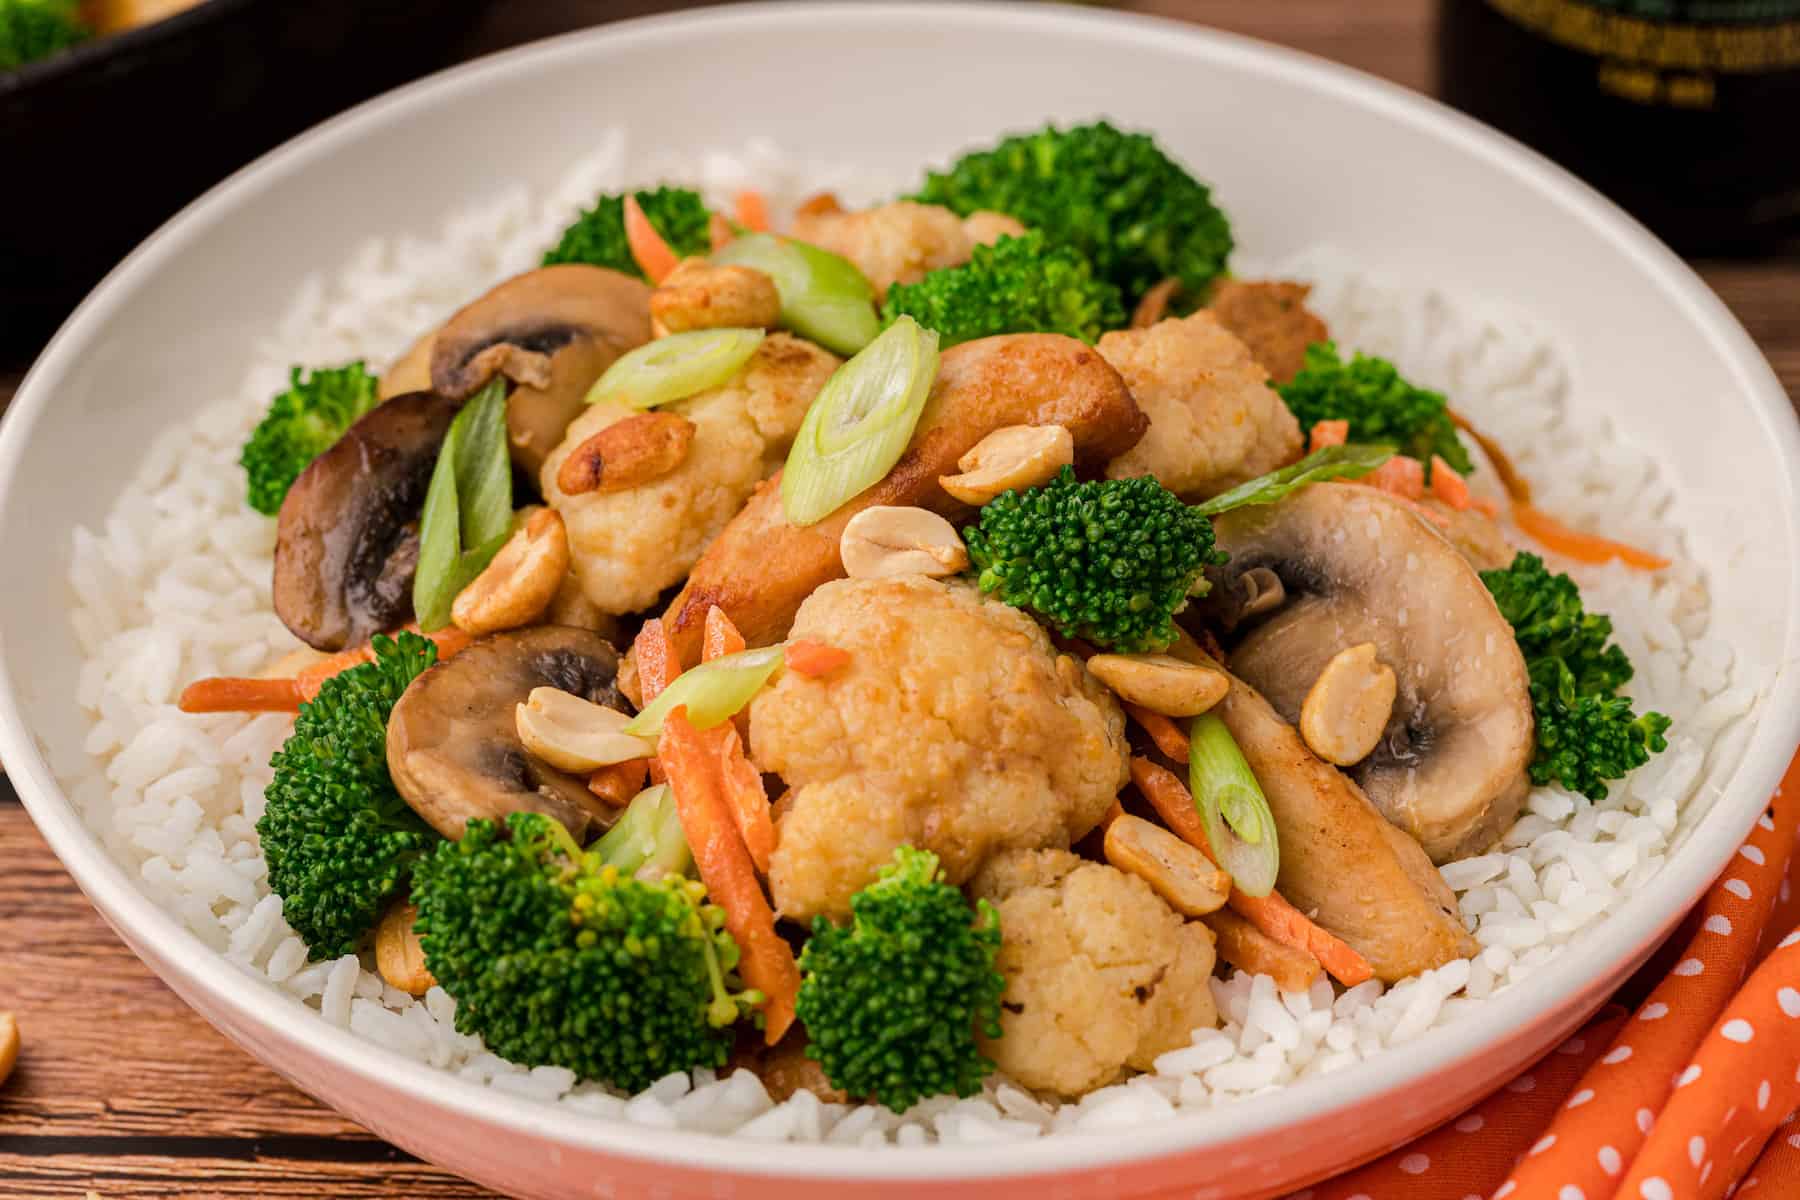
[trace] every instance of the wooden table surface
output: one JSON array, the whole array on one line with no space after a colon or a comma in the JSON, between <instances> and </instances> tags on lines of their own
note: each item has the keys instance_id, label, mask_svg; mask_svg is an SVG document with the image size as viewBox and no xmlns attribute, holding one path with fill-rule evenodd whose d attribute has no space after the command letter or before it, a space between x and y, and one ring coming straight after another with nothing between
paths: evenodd
<instances>
[{"instance_id":1,"label":"wooden table surface","mask_svg":"<svg viewBox=\"0 0 1800 1200\"><path fill-rule=\"evenodd\" d=\"M293 1088L217 1034L140 964L93 912L42 841L8 786L0 778L0 1009L17 1012L25 1041L21 1065L0 1094L0 1197L84 1196L90 1189L104 1197L475 1197L493 1194L413 1160ZM1150 0L1124 6L1189 19L1309 50L1421 90L1431 90L1430 0ZM1800 249L1767 261L1695 264L1758 341L1800 407ZM595 0L510 0L471 44L472 54L654 6ZM0 364L0 408L16 386L26 364Z\"/></svg>"}]
</instances>

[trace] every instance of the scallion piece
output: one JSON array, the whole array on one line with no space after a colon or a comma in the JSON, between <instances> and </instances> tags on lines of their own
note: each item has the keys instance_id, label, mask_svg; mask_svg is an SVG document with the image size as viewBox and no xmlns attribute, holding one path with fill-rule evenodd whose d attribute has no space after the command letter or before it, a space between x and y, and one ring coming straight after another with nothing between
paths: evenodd
<instances>
[{"instance_id":1,"label":"scallion piece","mask_svg":"<svg viewBox=\"0 0 1800 1200\"><path fill-rule=\"evenodd\" d=\"M681 674L621 730L626 733L649 738L659 737L667 715L677 707L685 706L688 719L696 729L706 729L717 725L743 709L783 663L783 649L780 645L743 651L704 663Z\"/></svg>"},{"instance_id":2,"label":"scallion piece","mask_svg":"<svg viewBox=\"0 0 1800 1200\"><path fill-rule=\"evenodd\" d=\"M585 401L590 404L616 399L640 410L680 400L725 384L741 369L765 338L764 330L748 328L714 328L676 333L636 348L616 360L590 388Z\"/></svg>"},{"instance_id":3,"label":"scallion piece","mask_svg":"<svg viewBox=\"0 0 1800 1200\"><path fill-rule=\"evenodd\" d=\"M816 246L769 234L756 233L736 238L712 256L715 263L746 266L763 271L773 279L781 299L781 325L839 354L855 354L875 338L880 328L873 289L861 272L848 260Z\"/></svg>"},{"instance_id":4,"label":"scallion piece","mask_svg":"<svg viewBox=\"0 0 1800 1200\"><path fill-rule=\"evenodd\" d=\"M782 506L789 522L802 526L814 524L884 477L905 452L927 400L939 363L937 332L923 329L909 316L903 316L833 374L809 407L781 477Z\"/></svg>"},{"instance_id":5,"label":"scallion piece","mask_svg":"<svg viewBox=\"0 0 1800 1200\"><path fill-rule=\"evenodd\" d=\"M428 633L447 626L455 596L485 568L512 534L512 481L505 420L506 398L504 383L497 378L465 404L449 427L427 493L420 524L420 545L413 588L414 613L422 630Z\"/></svg>"},{"instance_id":6,"label":"scallion piece","mask_svg":"<svg viewBox=\"0 0 1800 1200\"><path fill-rule=\"evenodd\" d=\"M669 785L659 784L646 789L633 798L616 823L591 848L604 865L611 865L623 873L647 879L687 873L693 862Z\"/></svg>"},{"instance_id":7,"label":"scallion piece","mask_svg":"<svg viewBox=\"0 0 1800 1200\"><path fill-rule=\"evenodd\" d=\"M1377 444L1343 444L1324 447L1288 466L1248 481L1197 506L1195 510L1202 515L1213 516L1242 507L1275 503L1299 488L1312 483L1335 479L1354 479L1370 473L1394 456L1394 447Z\"/></svg>"},{"instance_id":8,"label":"scallion piece","mask_svg":"<svg viewBox=\"0 0 1800 1200\"><path fill-rule=\"evenodd\" d=\"M1226 725L1216 714L1206 713L1194 719L1190 732L1190 788L1209 843L1220 866L1230 874L1235 886L1251 896L1267 896L1274 888L1279 868L1279 852L1276 826L1261 787Z\"/></svg>"}]
</instances>

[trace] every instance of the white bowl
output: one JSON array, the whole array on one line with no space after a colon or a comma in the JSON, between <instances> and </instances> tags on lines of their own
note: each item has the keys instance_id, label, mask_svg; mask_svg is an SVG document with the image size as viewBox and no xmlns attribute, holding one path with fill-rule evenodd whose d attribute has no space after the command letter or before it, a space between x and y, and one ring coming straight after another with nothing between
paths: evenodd
<instances>
[{"instance_id":1,"label":"white bowl","mask_svg":"<svg viewBox=\"0 0 1800 1200\"><path fill-rule=\"evenodd\" d=\"M635 22L518 50L443 74L368 104L269 155L199 200L123 263L67 323L28 376L0 433L0 753L42 833L97 907L145 961L228 1036L310 1092L418 1155L518 1195L836 1196L1005 1195L1129 1196L1175 1188L1197 1197L1270 1196L1386 1150L1476 1099L1573 1028L1641 961L1724 864L1762 807L1800 736L1800 506L1795 497L1800 435L1786 397L1745 333L1688 268L1600 197L1535 155L1415 94L1295 53L1176 25L1056 7L842 5L737 8ZM237 387L255 339L273 326L301 277L343 259L363 236L428 230L505 178L545 189L612 122L648 142L686 149L742 143L757 133L816 155L903 169L1000 131L1101 114L1151 130L1214 184L1246 248L1261 258L1328 241L1368 263L1519 306L1573 347L1584 403L1601 404L1677 485L1692 548L1711 575L1715 620L1745 661L1773 670L1741 754L1701 781L1715 805L1647 890L1524 983L1399 1053L1235 1105L1099 1138L1057 1138L1011 1147L936 1146L906 1151L731 1141L587 1119L450 1078L330 1026L228 965L147 898L83 827L48 767L78 754L86 727L74 699L80 657L67 624L70 527L100 521L151 436Z\"/></svg>"}]
</instances>

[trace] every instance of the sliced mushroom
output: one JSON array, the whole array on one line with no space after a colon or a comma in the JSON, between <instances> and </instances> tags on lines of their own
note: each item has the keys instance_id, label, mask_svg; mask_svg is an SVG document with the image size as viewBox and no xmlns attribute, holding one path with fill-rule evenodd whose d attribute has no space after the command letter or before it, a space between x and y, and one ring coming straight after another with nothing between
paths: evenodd
<instances>
[{"instance_id":1,"label":"sliced mushroom","mask_svg":"<svg viewBox=\"0 0 1800 1200\"><path fill-rule=\"evenodd\" d=\"M1217 519L1218 546L1232 556L1220 577L1230 587L1244 574L1264 567L1279 576L1287 602L1231 649L1230 669L1260 691L1290 725L1298 721L1308 692L1328 662L1344 648L1370 642L1397 676L1397 695L1389 721L1373 753L1349 770L1384 816L1418 840L1436 863L1485 850L1515 818L1527 792L1534 733L1526 672L1509 626L1473 568L1439 533L1399 501L1374 489L1331 484L1309 487L1276 505L1241 509Z\"/></svg>"},{"instance_id":2,"label":"sliced mushroom","mask_svg":"<svg viewBox=\"0 0 1800 1200\"><path fill-rule=\"evenodd\" d=\"M649 289L643 282L609 269L566 263L531 271L506 281L457 312L432 338L430 371L433 388L459 401L468 398L499 373L516 385L508 401L508 425L514 460L535 478L547 454L559 444L594 381L619 355L650 340Z\"/></svg>"},{"instance_id":3,"label":"sliced mushroom","mask_svg":"<svg viewBox=\"0 0 1800 1200\"><path fill-rule=\"evenodd\" d=\"M513 812L528 811L555 817L579 839L591 824L609 826L618 814L588 791L585 780L558 770L524 749L516 729L516 709L538 687L555 688L604 707L625 708L615 684L619 657L613 646L590 631L554 626L540 626L487 636L427 670L409 686L389 716L386 759L395 785L411 807L444 836L459 839L469 819L502 820Z\"/></svg>"},{"instance_id":4,"label":"sliced mushroom","mask_svg":"<svg viewBox=\"0 0 1800 1200\"><path fill-rule=\"evenodd\" d=\"M412 585L418 550L417 524L441 444L460 405L455 401L427 391L399 396L371 410L304 471L288 493L280 510L272 587L274 609L290 631L316 649L333 651L366 641L372 634L397 627L412 616Z\"/></svg>"}]
</instances>

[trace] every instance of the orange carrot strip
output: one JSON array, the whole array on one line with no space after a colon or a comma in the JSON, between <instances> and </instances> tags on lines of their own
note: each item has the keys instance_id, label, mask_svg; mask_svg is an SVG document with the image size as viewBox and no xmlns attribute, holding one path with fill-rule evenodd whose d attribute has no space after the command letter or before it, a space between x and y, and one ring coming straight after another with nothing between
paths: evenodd
<instances>
[{"instance_id":1,"label":"orange carrot strip","mask_svg":"<svg viewBox=\"0 0 1800 1200\"><path fill-rule=\"evenodd\" d=\"M1340 419L1338 420L1322 420L1315 423L1310 432L1308 451L1312 452L1324 447L1347 444L1349 421Z\"/></svg>"},{"instance_id":2,"label":"orange carrot strip","mask_svg":"<svg viewBox=\"0 0 1800 1200\"><path fill-rule=\"evenodd\" d=\"M1470 491L1465 480L1440 456L1434 454L1431 461L1430 495L1458 512L1470 508L1473 503Z\"/></svg>"},{"instance_id":3,"label":"orange carrot strip","mask_svg":"<svg viewBox=\"0 0 1800 1200\"><path fill-rule=\"evenodd\" d=\"M784 650L785 665L799 674L811 678L823 677L843 668L850 662L851 656L847 650L814 641L801 639L786 643Z\"/></svg>"},{"instance_id":4,"label":"orange carrot strip","mask_svg":"<svg viewBox=\"0 0 1800 1200\"><path fill-rule=\"evenodd\" d=\"M1634 568L1646 570L1658 570L1670 565L1670 560L1624 543L1572 529L1548 514L1528 503L1515 503L1511 514L1520 530L1549 550L1584 563L1599 564L1617 559Z\"/></svg>"},{"instance_id":5,"label":"orange carrot strip","mask_svg":"<svg viewBox=\"0 0 1800 1200\"><path fill-rule=\"evenodd\" d=\"M775 929L774 916L763 893L752 859L728 811L717 769L717 761L709 752L709 742L688 722L684 706L668 714L659 744L659 758L666 769L686 839L709 897L724 909L726 927L742 952L739 969L746 983L764 993L765 1042L774 1045L793 1023L800 978L792 950Z\"/></svg>"},{"instance_id":6,"label":"orange carrot strip","mask_svg":"<svg viewBox=\"0 0 1800 1200\"><path fill-rule=\"evenodd\" d=\"M775 844L771 806L764 788L761 774L748 759L743 742L735 726L727 722L708 732L719 745L717 765L723 798L758 872L766 875Z\"/></svg>"},{"instance_id":7,"label":"orange carrot strip","mask_svg":"<svg viewBox=\"0 0 1800 1200\"><path fill-rule=\"evenodd\" d=\"M298 672L296 679L302 698L309 701L315 697L324 681L356 666L373 661L374 655L372 646L365 644L332 655ZM416 623L408 623L403 630L429 638L437 647L439 660L453 656L472 642L473 636L451 625L430 634L421 634Z\"/></svg>"},{"instance_id":8,"label":"orange carrot strip","mask_svg":"<svg viewBox=\"0 0 1800 1200\"><path fill-rule=\"evenodd\" d=\"M702 661L709 661L742 651L746 648L746 641L721 608L715 605L707 610L704 623Z\"/></svg>"},{"instance_id":9,"label":"orange carrot strip","mask_svg":"<svg viewBox=\"0 0 1800 1200\"><path fill-rule=\"evenodd\" d=\"M709 215L709 237L711 249L716 252L733 241L736 235L730 224L721 214L714 212Z\"/></svg>"},{"instance_id":10,"label":"orange carrot strip","mask_svg":"<svg viewBox=\"0 0 1800 1200\"><path fill-rule=\"evenodd\" d=\"M1359 480L1362 484L1412 500L1421 499L1424 493L1424 465L1417 460L1403 455L1395 455L1375 470Z\"/></svg>"},{"instance_id":11,"label":"orange carrot strip","mask_svg":"<svg viewBox=\"0 0 1800 1200\"><path fill-rule=\"evenodd\" d=\"M1532 502L1532 491L1530 485L1518 471L1505 451L1496 441L1473 426L1469 419L1451 409L1448 414L1457 428L1469 434L1492 464L1511 500L1515 503L1528 504Z\"/></svg>"},{"instance_id":12,"label":"orange carrot strip","mask_svg":"<svg viewBox=\"0 0 1800 1200\"><path fill-rule=\"evenodd\" d=\"M624 225L629 249L633 258L653 285L659 283L677 266L678 258L663 238L655 229L633 195L627 194L623 202Z\"/></svg>"},{"instance_id":13,"label":"orange carrot strip","mask_svg":"<svg viewBox=\"0 0 1800 1200\"><path fill-rule=\"evenodd\" d=\"M755 189L746 188L739 191L735 197L735 210L739 224L754 232L766 232L772 227L766 202L761 192Z\"/></svg>"},{"instance_id":14,"label":"orange carrot strip","mask_svg":"<svg viewBox=\"0 0 1800 1200\"><path fill-rule=\"evenodd\" d=\"M1263 897L1250 896L1234 886L1227 904L1272 939L1312 955L1335 978L1349 987L1370 979L1374 974L1366 959L1346 943L1315 924L1274 891ZM1191 794L1175 775L1146 759L1134 756L1130 765L1132 779L1171 830L1216 862Z\"/></svg>"},{"instance_id":15,"label":"orange carrot strip","mask_svg":"<svg viewBox=\"0 0 1800 1200\"><path fill-rule=\"evenodd\" d=\"M644 706L648 704L681 673L681 667L662 620L657 618L645 622L634 641L633 649Z\"/></svg>"},{"instance_id":16,"label":"orange carrot strip","mask_svg":"<svg viewBox=\"0 0 1800 1200\"><path fill-rule=\"evenodd\" d=\"M178 701L180 711L194 714L232 712L298 712L302 699L297 681L292 678L269 678L210 677L195 681L184 689Z\"/></svg>"},{"instance_id":17,"label":"orange carrot strip","mask_svg":"<svg viewBox=\"0 0 1800 1200\"><path fill-rule=\"evenodd\" d=\"M1491 518L1498 518L1501 513L1501 507L1497 502L1488 497L1471 495L1471 504L1474 509Z\"/></svg>"},{"instance_id":18,"label":"orange carrot strip","mask_svg":"<svg viewBox=\"0 0 1800 1200\"><path fill-rule=\"evenodd\" d=\"M588 790L610 807L623 808L643 789L648 771L649 759L635 759L624 762L601 767L590 773L587 782Z\"/></svg>"},{"instance_id":19,"label":"orange carrot strip","mask_svg":"<svg viewBox=\"0 0 1800 1200\"><path fill-rule=\"evenodd\" d=\"M1146 732L1161 753L1179 763L1185 763L1189 760L1190 738L1168 717L1135 704L1126 704L1127 712Z\"/></svg>"},{"instance_id":20,"label":"orange carrot strip","mask_svg":"<svg viewBox=\"0 0 1800 1200\"><path fill-rule=\"evenodd\" d=\"M806 216L827 215L842 212L843 208L835 193L827 191L816 193L804 200L796 208L795 216Z\"/></svg>"}]
</instances>

